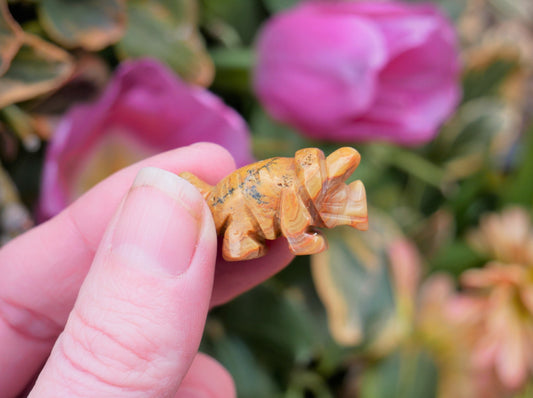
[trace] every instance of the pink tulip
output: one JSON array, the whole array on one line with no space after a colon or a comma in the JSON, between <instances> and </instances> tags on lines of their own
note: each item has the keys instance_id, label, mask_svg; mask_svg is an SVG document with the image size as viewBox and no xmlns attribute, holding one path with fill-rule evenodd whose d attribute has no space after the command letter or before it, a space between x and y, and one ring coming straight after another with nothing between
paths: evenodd
<instances>
[{"instance_id":1,"label":"pink tulip","mask_svg":"<svg viewBox=\"0 0 533 398\"><path fill-rule=\"evenodd\" d=\"M257 42L257 64L254 77L255 92L266 109L274 118L297 128L310 137L335 141L358 141L383 140L406 145L422 144L434 138L440 125L454 110L460 97L458 52L455 33L449 20L433 5L416 5L397 2L343 1L309 1L273 17L263 29Z\"/></svg>"},{"instance_id":2,"label":"pink tulip","mask_svg":"<svg viewBox=\"0 0 533 398\"><path fill-rule=\"evenodd\" d=\"M202 141L214 142L223 146L233 155L239 167L252 161L249 132L242 118L213 94L200 87L190 85L182 81L166 67L154 60L141 60L122 63L101 98L93 104L76 106L63 118L49 145L44 164L39 212L42 219L46 219L58 213L71 202L89 188L113 172L134 162L156 153Z\"/></svg>"}]
</instances>

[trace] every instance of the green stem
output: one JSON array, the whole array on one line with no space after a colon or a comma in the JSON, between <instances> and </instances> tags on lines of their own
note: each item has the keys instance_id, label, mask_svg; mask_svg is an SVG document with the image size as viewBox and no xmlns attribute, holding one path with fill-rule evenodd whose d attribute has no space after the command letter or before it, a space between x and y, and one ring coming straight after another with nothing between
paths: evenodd
<instances>
[{"instance_id":1,"label":"green stem","mask_svg":"<svg viewBox=\"0 0 533 398\"><path fill-rule=\"evenodd\" d=\"M442 186L445 181L445 171L437 166L433 163L414 152L396 147L379 145L381 146L373 146L372 150L380 159L384 163L397 168L413 176L426 183L439 189L442 189Z\"/></svg>"}]
</instances>

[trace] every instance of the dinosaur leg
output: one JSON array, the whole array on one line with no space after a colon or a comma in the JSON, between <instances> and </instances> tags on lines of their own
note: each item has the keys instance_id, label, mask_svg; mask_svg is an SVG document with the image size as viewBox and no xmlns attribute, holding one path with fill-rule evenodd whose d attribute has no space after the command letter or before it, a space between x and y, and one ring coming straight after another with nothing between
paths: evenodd
<instances>
[{"instance_id":1,"label":"dinosaur leg","mask_svg":"<svg viewBox=\"0 0 533 398\"><path fill-rule=\"evenodd\" d=\"M227 223L227 227L224 234L222 253L225 260L230 261L235 261L246 260L261 257L266 253L266 247L263 240L258 236L256 227L253 223L253 218L246 216L246 215L237 219L233 218Z\"/></svg>"},{"instance_id":2,"label":"dinosaur leg","mask_svg":"<svg viewBox=\"0 0 533 398\"><path fill-rule=\"evenodd\" d=\"M283 235L287 238L290 250L297 255L302 255L319 253L327 248L327 242L321 233L317 231L311 231L310 228L313 222L312 217L303 202L294 189L287 189L282 192L280 211L280 227Z\"/></svg>"}]
</instances>

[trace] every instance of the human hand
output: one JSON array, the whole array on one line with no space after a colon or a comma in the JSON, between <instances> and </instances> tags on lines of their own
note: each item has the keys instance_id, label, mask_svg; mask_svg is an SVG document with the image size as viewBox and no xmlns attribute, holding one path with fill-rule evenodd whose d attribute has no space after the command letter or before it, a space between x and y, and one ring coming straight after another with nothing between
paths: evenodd
<instances>
[{"instance_id":1,"label":"human hand","mask_svg":"<svg viewBox=\"0 0 533 398\"><path fill-rule=\"evenodd\" d=\"M209 306L224 302L265 279L289 263L292 258L284 241L273 241L268 256L252 261L228 263L216 258L216 235L209 211L198 191L175 174L186 170L213 184L234 169L233 161L226 151L213 144L197 144L162 154L120 171L95 187L58 216L13 241L0 251L0 395L4 398L16 396L32 378L44 361L50 356L30 396L34 397L129 396L191 396L230 397L235 395L231 378L219 364L197 351ZM122 199L140 168L153 166L170 171L174 174L151 168L142 171L124 200Z\"/></svg>"}]
</instances>

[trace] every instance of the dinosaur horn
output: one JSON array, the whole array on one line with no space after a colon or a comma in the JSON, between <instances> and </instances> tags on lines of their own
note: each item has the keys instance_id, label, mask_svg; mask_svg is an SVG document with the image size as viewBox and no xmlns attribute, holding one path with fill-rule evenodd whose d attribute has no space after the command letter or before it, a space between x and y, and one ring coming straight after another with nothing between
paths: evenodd
<instances>
[{"instance_id":1,"label":"dinosaur horn","mask_svg":"<svg viewBox=\"0 0 533 398\"><path fill-rule=\"evenodd\" d=\"M361 157L358 151L350 147L343 147L330 154L326 159L327 165L327 174L329 179L334 180L340 179L344 181L353 173L359 164Z\"/></svg>"}]
</instances>

